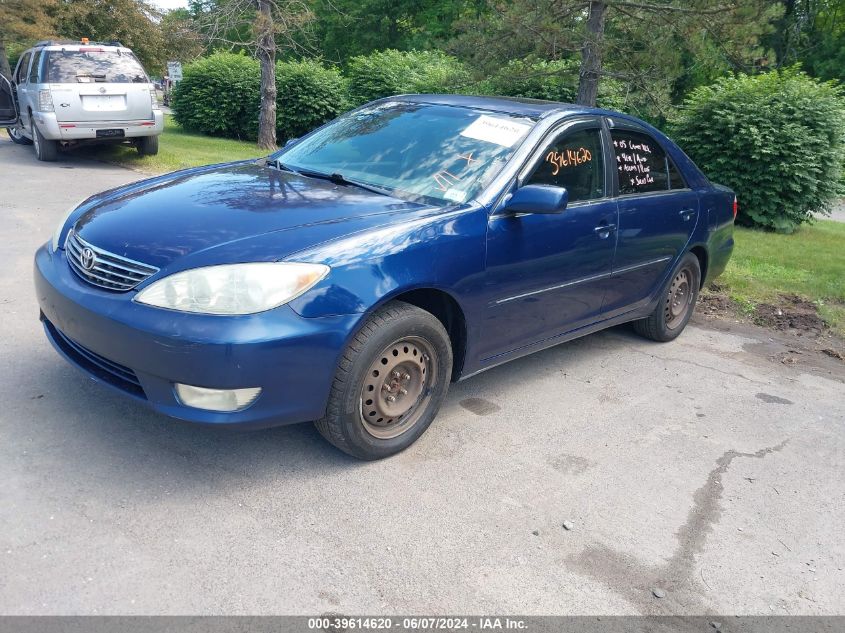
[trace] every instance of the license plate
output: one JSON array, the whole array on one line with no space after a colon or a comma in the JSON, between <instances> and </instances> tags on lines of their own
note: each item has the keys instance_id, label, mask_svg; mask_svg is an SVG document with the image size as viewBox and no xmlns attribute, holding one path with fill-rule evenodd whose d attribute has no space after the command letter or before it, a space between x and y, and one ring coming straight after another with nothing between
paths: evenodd
<instances>
[{"instance_id":1,"label":"license plate","mask_svg":"<svg viewBox=\"0 0 845 633\"><path fill-rule=\"evenodd\" d=\"M111 112L122 111L126 109L126 95L81 95L83 110L91 112Z\"/></svg>"},{"instance_id":2,"label":"license plate","mask_svg":"<svg viewBox=\"0 0 845 633\"><path fill-rule=\"evenodd\" d=\"M101 129L96 131L96 137L123 137L125 133L123 129Z\"/></svg>"}]
</instances>

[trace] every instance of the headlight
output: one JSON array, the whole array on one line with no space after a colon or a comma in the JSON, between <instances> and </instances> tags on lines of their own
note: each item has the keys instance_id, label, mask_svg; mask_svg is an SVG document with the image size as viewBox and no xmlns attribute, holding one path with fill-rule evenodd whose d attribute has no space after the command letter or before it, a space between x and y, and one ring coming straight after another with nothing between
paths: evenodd
<instances>
[{"instance_id":1,"label":"headlight","mask_svg":"<svg viewBox=\"0 0 845 633\"><path fill-rule=\"evenodd\" d=\"M52 252L56 252L59 247L59 242L62 232L69 217L87 198L86 198L71 206L62 217L52 236L51 242Z\"/></svg>"},{"instance_id":2,"label":"headlight","mask_svg":"<svg viewBox=\"0 0 845 633\"><path fill-rule=\"evenodd\" d=\"M222 315L239 315L256 313L274 308L292 300L312 287L328 274L329 267L319 264L278 262L223 265L192 269L170 275L152 284L137 295L135 301L152 306L180 311Z\"/></svg>"}]
</instances>

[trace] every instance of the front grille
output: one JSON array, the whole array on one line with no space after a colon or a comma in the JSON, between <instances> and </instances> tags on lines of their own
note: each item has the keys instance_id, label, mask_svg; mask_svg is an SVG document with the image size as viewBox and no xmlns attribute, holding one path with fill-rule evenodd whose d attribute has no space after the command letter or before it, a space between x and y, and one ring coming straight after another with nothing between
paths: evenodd
<instances>
[{"instance_id":1,"label":"front grille","mask_svg":"<svg viewBox=\"0 0 845 633\"><path fill-rule=\"evenodd\" d=\"M93 285L110 290L123 292L130 290L159 270L155 267L107 252L90 244L78 236L74 231L70 231L65 246L68 261L72 270L85 281Z\"/></svg>"},{"instance_id":2,"label":"front grille","mask_svg":"<svg viewBox=\"0 0 845 633\"><path fill-rule=\"evenodd\" d=\"M49 334L55 343L67 357L80 367L93 375L114 386L137 397L145 399L145 394L137 377L133 370L99 355L79 344L68 337L45 318L44 323Z\"/></svg>"}]
</instances>

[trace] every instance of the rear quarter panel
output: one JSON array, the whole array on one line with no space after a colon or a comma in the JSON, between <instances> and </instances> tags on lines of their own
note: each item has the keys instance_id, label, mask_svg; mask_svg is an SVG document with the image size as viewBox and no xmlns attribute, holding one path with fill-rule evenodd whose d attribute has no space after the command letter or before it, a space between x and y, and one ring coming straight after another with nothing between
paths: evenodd
<instances>
[{"instance_id":1,"label":"rear quarter panel","mask_svg":"<svg viewBox=\"0 0 845 633\"><path fill-rule=\"evenodd\" d=\"M708 253L708 264L703 284L711 282L724 271L732 253L734 246L733 231L734 227L733 204L735 193L727 187L715 184L700 193L700 206L703 217L706 221L706 249Z\"/></svg>"}]
</instances>

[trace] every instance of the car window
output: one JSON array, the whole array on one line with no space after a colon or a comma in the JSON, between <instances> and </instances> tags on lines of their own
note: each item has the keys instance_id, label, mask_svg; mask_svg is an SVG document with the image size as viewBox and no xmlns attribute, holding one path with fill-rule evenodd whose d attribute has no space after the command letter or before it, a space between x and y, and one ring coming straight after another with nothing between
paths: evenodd
<instances>
[{"instance_id":1,"label":"car window","mask_svg":"<svg viewBox=\"0 0 845 633\"><path fill-rule=\"evenodd\" d=\"M552 185L566 188L569 194L569 201L574 202L601 198L605 196L604 173L604 163L600 130L596 128L563 133L546 149L530 177L526 180L526 184L539 184Z\"/></svg>"},{"instance_id":2,"label":"car window","mask_svg":"<svg viewBox=\"0 0 845 633\"><path fill-rule=\"evenodd\" d=\"M342 174L347 179L387 189L397 197L439 204L461 203L469 200L497 174L530 131L535 122L527 118L449 105L395 101L374 104L344 115L275 155L285 165L299 171Z\"/></svg>"},{"instance_id":3,"label":"car window","mask_svg":"<svg viewBox=\"0 0 845 633\"><path fill-rule=\"evenodd\" d=\"M148 83L148 78L143 68L134 55L128 52L111 51L95 48L68 51L64 50L49 51L47 55L46 70L47 82L52 83Z\"/></svg>"},{"instance_id":4,"label":"car window","mask_svg":"<svg viewBox=\"0 0 845 633\"><path fill-rule=\"evenodd\" d=\"M26 52L19 63L16 74L14 78L17 84L21 84L26 78L29 63L31 56L31 52Z\"/></svg>"},{"instance_id":5,"label":"car window","mask_svg":"<svg viewBox=\"0 0 845 633\"><path fill-rule=\"evenodd\" d=\"M683 189L688 187L682 175L672 160L672 159L667 156L667 160L669 175L669 181L670 189Z\"/></svg>"},{"instance_id":6,"label":"car window","mask_svg":"<svg viewBox=\"0 0 845 633\"><path fill-rule=\"evenodd\" d=\"M29 75L28 79L29 83L38 83L38 77L39 73L38 71L42 55L43 49L36 51L34 56Z\"/></svg>"},{"instance_id":7,"label":"car window","mask_svg":"<svg viewBox=\"0 0 845 633\"><path fill-rule=\"evenodd\" d=\"M631 194L656 192L685 187L682 177L675 166L658 143L651 136L644 133L620 129L612 129L611 134L618 172L620 194Z\"/></svg>"}]
</instances>

